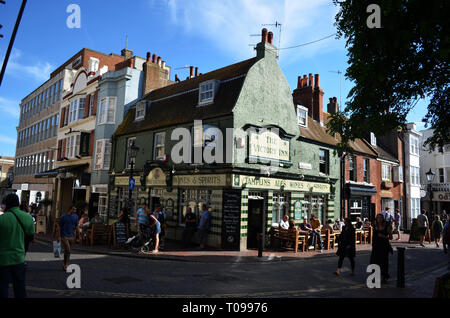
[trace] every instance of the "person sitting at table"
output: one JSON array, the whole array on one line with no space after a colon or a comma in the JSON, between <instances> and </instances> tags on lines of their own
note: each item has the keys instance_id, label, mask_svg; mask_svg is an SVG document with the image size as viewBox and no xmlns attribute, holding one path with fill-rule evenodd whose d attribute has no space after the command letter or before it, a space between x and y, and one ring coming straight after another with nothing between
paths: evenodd
<instances>
[{"instance_id":1,"label":"person sitting at table","mask_svg":"<svg viewBox=\"0 0 450 318\"><path fill-rule=\"evenodd\" d=\"M331 220L328 220L326 224L323 226L322 230L329 230L331 235L334 231L332 224L334 222L330 219Z\"/></svg>"},{"instance_id":2,"label":"person sitting at table","mask_svg":"<svg viewBox=\"0 0 450 318\"><path fill-rule=\"evenodd\" d=\"M321 223L319 219L317 218L315 214L311 214L311 216L310 223L313 229L312 237L313 237L312 243L313 247L315 245L314 243L317 237L320 249L321 254L322 253L324 248L323 245L321 234Z\"/></svg>"},{"instance_id":3,"label":"person sitting at table","mask_svg":"<svg viewBox=\"0 0 450 318\"><path fill-rule=\"evenodd\" d=\"M356 220L355 228L358 229L362 229L363 225L363 223L360 217L357 217Z\"/></svg>"},{"instance_id":4,"label":"person sitting at table","mask_svg":"<svg viewBox=\"0 0 450 318\"><path fill-rule=\"evenodd\" d=\"M94 217L90 222L91 226L93 224L103 224L104 222L102 217L100 217L99 213L96 213Z\"/></svg>"},{"instance_id":5,"label":"person sitting at table","mask_svg":"<svg viewBox=\"0 0 450 318\"><path fill-rule=\"evenodd\" d=\"M364 221L364 226L363 224L364 228L367 228L371 226L371 221L370 223L369 219L366 218Z\"/></svg>"},{"instance_id":6,"label":"person sitting at table","mask_svg":"<svg viewBox=\"0 0 450 318\"><path fill-rule=\"evenodd\" d=\"M282 220L280 220L280 227L284 229L289 229L289 217L286 213L286 215L284 215Z\"/></svg>"},{"instance_id":7,"label":"person sitting at table","mask_svg":"<svg viewBox=\"0 0 450 318\"><path fill-rule=\"evenodd\" d=\"M336 219L334 225L333 224L333 229L336 231L341 231L341 229L340 220L338 219Z\"/></svg>"}]
</instances>

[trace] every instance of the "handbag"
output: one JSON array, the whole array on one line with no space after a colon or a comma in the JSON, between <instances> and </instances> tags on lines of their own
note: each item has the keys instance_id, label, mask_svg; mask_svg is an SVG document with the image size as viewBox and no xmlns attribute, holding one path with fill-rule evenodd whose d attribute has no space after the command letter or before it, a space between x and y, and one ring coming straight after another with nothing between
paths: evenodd
<instances>
[{"instance_id":1,"label":"handbag","mask_svg":"<svg viewBox=\"0 0 450 318\"><path fill-rule=\"evenodd\" d=\"M10 212L15 216L21 227L23 231L24 235L24 244L25 252L27 252L28 251L29 243L33 241L34 241L34 234L32 235L27 235L24 227L23 224L15 213L11 211L8 212Z\"/></svg>"}]
</instances>

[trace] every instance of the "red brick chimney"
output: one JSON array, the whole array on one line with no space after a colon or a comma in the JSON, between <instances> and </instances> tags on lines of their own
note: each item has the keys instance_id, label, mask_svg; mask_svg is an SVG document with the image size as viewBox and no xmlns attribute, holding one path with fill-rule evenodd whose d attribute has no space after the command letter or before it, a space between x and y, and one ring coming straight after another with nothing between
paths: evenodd
<instances>
[{"instance_id":1,"label":"red brick chimney","mask_svg":"<svg viewBox=\"0 0 450 318\"><path fill-rule=\"evenodd\" d=\"M273 40L273 34L270 30L270 32L268 32L268 43L271 44L272 44Z\"/></svg>"},{"instance_id":2,"label":"red brick chimney","mask_svg":"<svg viewBox=\"0 0 450 318\"><path fill-rule=\"evenodd\" d=\"M323 122L323 97L324 93L319 84L319 75L315 73L315 84L311 72L308 77L305 74L302 79L300 75L298 78L298 83L297 87L293 92L293 100L295 105L302 105L308 109L308 115L312 117L315 121Z\"/></svg>"},{"instance_id":3,"label":"red brick chimney","mask_svg":"<svg viewBox=\"0 0 450 318\"><path fill-rule=\"evenodd\" d=\"M148 51L146 61L143 65L144 76L143 91L143 96L151 91L159 88L164 87L173 83L170 79L171 66L166 66L166 62L161 60L163 59L155 54L151 55Z\"/></svg>"},{"instance_id":4,"label":"red brick chimney","mask_svg":"<svg viewBox=\"0 0 450 318\"><path fill-rule=\"evenodd\" d=\"M264 28L262 30L262 38L261 42L268 42L268 35L267 30L268 29Z\"/></svg>"},{"instance_id":5,"label":"red brick chimney","mask_svg":"<svg viewBox=\"0 0 450 318\"><path fill-rule=\"evenodd\" d=\"M323 97L324 93L322 89L320 88L319 83L319 74L315 74L314 92L313 97L313 119L322 123L323 123ZM312 78L310 75L310 79Z\"/></svg>"}]
</instances>

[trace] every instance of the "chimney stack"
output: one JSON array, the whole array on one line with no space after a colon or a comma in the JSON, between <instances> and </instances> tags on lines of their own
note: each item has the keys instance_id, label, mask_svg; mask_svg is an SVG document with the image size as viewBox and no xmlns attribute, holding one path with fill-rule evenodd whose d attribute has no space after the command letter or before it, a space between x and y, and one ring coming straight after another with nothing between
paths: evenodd
<instances>
[{"instance_id":1,"label":"chimney stack","mask_svg":"<svg viewBox=\"0 0 450 318\"><path fill-rule=\"evenodd\" d=\"M128 59L132 57L133 55L133 51L126 48L122 50L121 51L121 55L126 59Z\"/></svg>"},{"instance_id":2,"label":"chimney stack","mask_svg":"<svg viewBox=\"0 0 450 318\"><path fill-rule=\"evenodd\" d=\"M262 30L262 38L261 42L268 42L268 37L267 30L268 29L264 28Z\"/></svg>"},{"instance_id":3,"label":"chimney stack","mask_svg":"<svg viewBox=\"0 0 450 318\"><path fill-rule=\"evenodd\" d=\"M339 104L337 102L337 98L335 97L331 98L329 98L329 104L327 104L327 112L331 114L334 114L339 112Z\"/></svg>"},{"instance_id":4,"label":"chimney stack","mask_svg":"<svg viewBox=\"0 0 450 318\"><path fill-rule=\"evenodd\" d=\"M323 121L323 97L324 93L319 84L319 74L315 74L315 84L313 81L313 77L312 73L309 73L309 76L305 75L298 77L298 87L294 90L293 94L293 98L295 105L300 104L308 108L308 113L313 119L322 123Z\"/></svg>"},{"instance_id":5,"label":"chimney stack","mask_svg":"<svg viewBox=\"0 0 450 318\"><path fill-rule=\"evenodd\" d=\"M146 61L143 63L144 79L142 92L142 96L156 89L164 87L173 83L170 78L171 67L166 65L166 62L161 60L163 59L155 54L147 52L146 57ZM136 60L132 59L131 63L135 64Z\"/></svg>"},{"instance_id":6,"label":"chimney stack","mask_svg":"<svg viewBox=\"0 0 450 318\"><path fill-rule=\"evenodd\" d=\"M268 43L271 44L272 44L273 40L273 34L270 30L270 32L268 32Z\"/></svg>"}]
</instances>

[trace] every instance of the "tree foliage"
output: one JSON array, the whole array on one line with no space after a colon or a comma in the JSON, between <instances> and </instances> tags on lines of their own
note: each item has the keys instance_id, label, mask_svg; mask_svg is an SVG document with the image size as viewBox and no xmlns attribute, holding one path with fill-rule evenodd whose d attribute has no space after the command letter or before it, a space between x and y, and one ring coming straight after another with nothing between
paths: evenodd
<instances>
[{"instance_id":1,"label":"tree foliage","mask_svg":"<svg viewBox=\"0 0 450 318\"><path fill-rule=\"evenodd\" d=\"M343 1L333 0L334 4L340 7L335 24L340 38L345 36L349 66L346 71L346 77L354 83L354 87L350 90L344 112L340 114L333 114L327 126L329 133L338 133L343 137L338 147L344 151L348 148L348 141L367 136L370 131L378 135L384 135L390 130L405 126L407 115L421 98L430 98L430 104L427 113L422 120L426 126L435 129L434 134L427 142L432 149L450 142L449 130L450 118L448 110L449 106L449 42L450 0L434 0L430 1L416 0L347 0ZM381 10L381 28L368 28L367 21L373 12L367 12L368 4L377 4Z\"/></svg>"}]
</instances>

